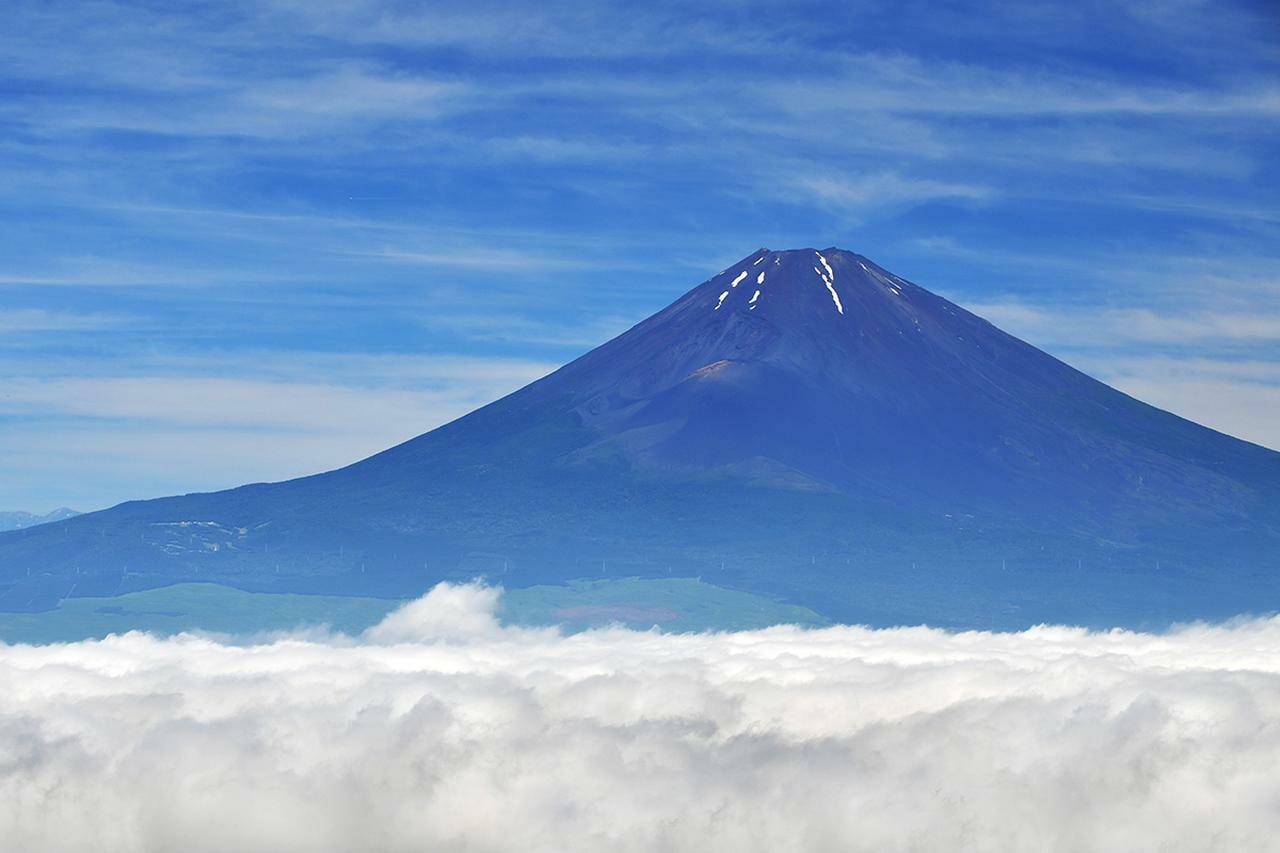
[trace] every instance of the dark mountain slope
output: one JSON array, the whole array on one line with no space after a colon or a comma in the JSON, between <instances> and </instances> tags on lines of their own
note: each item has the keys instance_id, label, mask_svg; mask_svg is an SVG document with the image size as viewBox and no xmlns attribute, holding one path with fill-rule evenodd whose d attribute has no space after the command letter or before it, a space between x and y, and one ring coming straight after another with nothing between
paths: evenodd
<instances>
[{"instance_id":1,"label":"dark mountain slope","mask_svg":"<svg viewBox=\"0 0 1280 853\"><path fill-rule=\"evenodd\" d=\"M543 379L459 420L347 468L290 482L128 504L35 530L0 536L0 579L14 584L3 601L9 608L49 606L64 594L100 594L196 578L261 589L412 595L438 579L485 573L512 586L592 575L688 575L803 602L839 619L1010 626L1044 619L1134 624L1280 608L1280 454L1206 429L1119 393L852 252L804 250L753 253L629 331Z\"/></svg>"}]
</instances>

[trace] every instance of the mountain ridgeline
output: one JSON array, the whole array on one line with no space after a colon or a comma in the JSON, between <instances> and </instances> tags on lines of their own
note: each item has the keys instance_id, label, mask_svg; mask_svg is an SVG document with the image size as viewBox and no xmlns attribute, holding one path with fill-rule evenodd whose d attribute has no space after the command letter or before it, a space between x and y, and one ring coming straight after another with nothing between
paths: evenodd
<instances>
[{"instance_id":1,"label":"mountain ridgeline","mask_svg":"<svg viewBox=\"0 0 1280 853\"><path fill-rule=\"evenodd\" d=\"M1143 626L1280 609L1280 454L1191 423L1110 388L858 254L833 248L756 252L695 288L653 316L554 373L464 417L346 468L286 482L137 502L0 536L0 609L38 611L68 596L108 595L186 581L216 581L249 590L415 596L437 581L481 576L515 587L587 577L690 577L807 606L839 621L1010 628L1044 621Z\"/></svg>"},{"instance_id":2,"label":"mountain ridgeline","mask_svg":"<svg viewBox=\"0 0 1280 853\"><path fill-rule=\"evenodd\" d=\"M33 513L22 511L14 511L0 512L0 532L27 528L42 524L63 520L78 515L76 511L63 507L44 514Z\"/></svg>"}]
</instances>

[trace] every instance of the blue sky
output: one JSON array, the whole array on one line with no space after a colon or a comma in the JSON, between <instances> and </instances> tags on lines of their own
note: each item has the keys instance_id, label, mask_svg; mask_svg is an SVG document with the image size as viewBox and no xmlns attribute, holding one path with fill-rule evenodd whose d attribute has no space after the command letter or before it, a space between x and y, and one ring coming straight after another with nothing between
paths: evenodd
<instances>
[{"instance_id":1,"label":"blue sky","mask_svg":"<svg viewBox=\"0 0 1280 853\"><path fill-rule=\"evenodd\" d=\"M8 0L0 10L0 470L0 509L99 508L122 500L283 478L339 466L433 427L532 379L636 322L755 247L840 246L862 253L1134 395L1234 434L1280 449L1280 13L1273 4L1160 0L1126 3L558 3L267 0L215 3Z\"/></svg>"}]
</instances>

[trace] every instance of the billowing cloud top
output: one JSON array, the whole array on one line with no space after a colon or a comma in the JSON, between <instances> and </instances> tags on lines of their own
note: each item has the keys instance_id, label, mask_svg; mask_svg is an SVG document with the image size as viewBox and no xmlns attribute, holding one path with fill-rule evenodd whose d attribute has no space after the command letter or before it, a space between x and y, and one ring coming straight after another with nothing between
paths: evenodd
<instances>
[{"instance_id":1,"label":"billowing cloud top","mask_svg":"<svg viewBox=\"0 0 1280 853\"><path fill-rule=\"evenodd\" d=\"M606 629L566 636L553 629L502 628L493 617L497 590L444 584L360 637L297 635L248 644L191 636L161 639L139 634L58 646L0 646L0 847L6 850L183 851L518 850L522 851L1273 850L1280 755L1280 619L1191 627L1161 635L1041 627L1020 634L784 627L741 633L678 635Z\"/></svg>"}]
</instances>

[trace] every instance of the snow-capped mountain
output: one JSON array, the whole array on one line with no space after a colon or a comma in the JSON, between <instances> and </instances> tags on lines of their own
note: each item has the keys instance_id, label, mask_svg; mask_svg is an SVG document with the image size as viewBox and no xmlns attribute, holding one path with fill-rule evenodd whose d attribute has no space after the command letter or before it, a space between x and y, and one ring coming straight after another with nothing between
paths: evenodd
<instances>
[{"instance_id":1,"label":"snow-capped mountain","mask_svg":"<svg viewBox=\"0 0 1280 853\"><path fill-rule=\"evenodd\" d=\"M100 594L195 578L256 589L413 595L436 580L486 574L511 586L598 575L685 575L804 603L838 619L876 622L926 621L952 625L1014 625L1043 620L1134 624L1280 608L1280 454L1201 427L1113 390L858 254L834 248L754 252L646 320L540 381L438 429L341 470L283 483L134 503L0 538L0 579L16 584L2 602L7 608L48 606L66 593Z\"/></svg>"},{"instance_id":2,"label":"snow-capped mountain","mask_svg":"<svg viewBox=\"0 0 1280 853\"><path fill-rule=\"evenodd\" d=\"M23 511L14 511L0 512L0 531L18 530L38 525L66 519L79 515L76 511L63 507L44 514L34 513Z\"/></svg>"}]
</instances>

